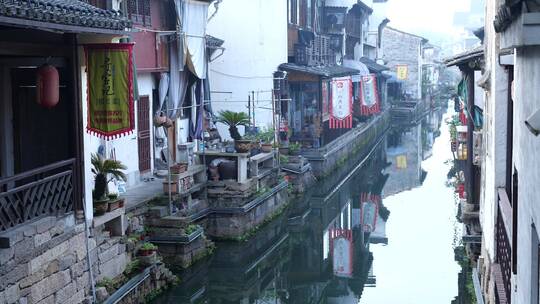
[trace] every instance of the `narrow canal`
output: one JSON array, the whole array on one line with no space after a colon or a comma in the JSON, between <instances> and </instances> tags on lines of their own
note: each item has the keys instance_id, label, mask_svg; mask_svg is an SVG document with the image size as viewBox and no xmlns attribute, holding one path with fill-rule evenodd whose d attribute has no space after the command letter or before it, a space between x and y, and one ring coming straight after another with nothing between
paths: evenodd
<instances>
[{"instance_id":1,"label":"narrow canal","mask_svg":"<svg viewBox=\"0 0 540 304\"><path fill-rule=\"evenodd\" d=\"M444 119L447 114L440 109L429 114L416 125L394 127L366 158L346 164L342 170L320 182L301 198L293 202L285 213L264 227L248 241L237 243L217 243L216 252L209 258L178 274L182 282L155 300L155 303L377 303L450 303L457 295L459 265L454 260L454 248L458 234L453 189L446 186L447 174L450 168L445 162L451 158L449 134Z\"/></svg>"}]
</instances>

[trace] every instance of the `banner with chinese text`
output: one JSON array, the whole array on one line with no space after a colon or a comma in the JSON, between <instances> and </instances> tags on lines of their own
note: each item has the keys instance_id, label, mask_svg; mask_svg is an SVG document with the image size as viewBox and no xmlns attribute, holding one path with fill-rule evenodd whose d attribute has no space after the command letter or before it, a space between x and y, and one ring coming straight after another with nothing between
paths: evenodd
<instances>
[{"instance_id":1,"label":"banner with chinese text","mask_svg":"<svg viewBox=\"0 0 540 304\"><path fill-rule=\"evenodd\" d=\"M321 92L322 98L322 117L323 121L327 121L330 119L329 108L329 84L327 81L323 81L322 84Z\"/></svg>"},{"instance_id":2,"label":"banner with chinese text","mask_svg":"<svg viewBox=\"0 0 540 304\"><path fill-rule=\"evenodd\" d=\"M133 44L125 43L116 43L114 44L95 44L85 45L85 49L87 73L87 100L88 108L87 131L108 140L128 134L134 130L134 111L133 88L133 59L132 52Z\"/></svg>"},{"instance_id":3,"label":"banner with chinese text","mask_svg":"<svg viewBox=\"0 0 540 304\"><path fill-rule=\"evenodd\" d=\"M330 229L330 245L331 249L332 259L333 272L335 276L348 278L352 277L353 273L353 250L354 252L352 230L350 229Z\"/></svg>"},{"instance_id":4,"label":"banner with chinese text","mask_svg":"<svg viewBox=\"0 0 540 304\"><path fill-rule=\"evenodd\" d=\"M376 228L379 211L379 205L381 200L380 196L375 195L366 193L361 193L360 202L361 207L360 212L360 217L362 229L365 232L374 232Z\"/></svg>"},{"instance_id":5,"label":"banner with chinese text","mask_svg":"<svg viewBox=\"0 0 540 304\"><path fill-rule=\"evenodd\" d=\"M361 115L366 116L380 112L380 105L378 93L376 75L371 73L370 75L362 76L361 88L360 105L360 111Z\"/></svg>"},{"instance_id":6,"label":"banner with chinese text","mask_svg":"<svg viewBox=\"0 0 540 304\"><path fill-rule=\"evenodd\" d=\"M396 69L397 79L400 80L407 80L408 78L408 66L406 65L396 65Z\"/></svg>"},{"instance_id":7,"label":"banner with chinese text","mask_svg":"<svg viewBox=\"0 0 540 304\"><path fill-rule=\"evenodd\" d=\"M335 78L331 81L330 116L329 126L331 129L342 128L352 128L352 82L351 77L343 77L339 78Z\"/></svg>"}]
</instances>

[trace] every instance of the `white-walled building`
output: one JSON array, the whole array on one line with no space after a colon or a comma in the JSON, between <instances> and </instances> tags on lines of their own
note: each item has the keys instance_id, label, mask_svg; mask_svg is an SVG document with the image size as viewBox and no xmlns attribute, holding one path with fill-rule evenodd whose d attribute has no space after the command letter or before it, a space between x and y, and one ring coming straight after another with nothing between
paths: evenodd
<instances>
[{"instance_id":1,"label":"white-walled building","mask_svg":"<svg viewBox=\"0 0 540 304\"><path fill-rule=\"evenodd\" d=\"M209 65L209 79L211 83L211 96L213 109L216 114L222 110L230 110L238 112L248 112L248 97L255 103L254 120L257 127L272 127L272 102L273 74L281 63L287 62L287 1L243 0L226 0L219 4L218 13L209 21L207 30L208 34L224 40L224 52L220 57L218 51ZM222 137L229 138L228 128L222 124L218 124L218 129ZM215 8L211 6L209 15L213 14Z\"/></svg>"}]
</instances>

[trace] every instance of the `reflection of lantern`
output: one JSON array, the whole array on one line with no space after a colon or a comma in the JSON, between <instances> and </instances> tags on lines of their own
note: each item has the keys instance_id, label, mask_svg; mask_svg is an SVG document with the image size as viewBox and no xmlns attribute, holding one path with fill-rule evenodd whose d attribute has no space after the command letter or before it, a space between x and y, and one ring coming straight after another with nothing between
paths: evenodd
<instances>
[{"instance_id":1,"label":"reflection of lantern","mask_svg":"<svg viewBox=\"0 0 540 304\"><path fill-rule=\"evenodd\" d=\"M53 66L46 64L37 69L37 103L46 108L51 108L57 105L59 101L59 77L58 70Z\"/></svg>"}]
</instances>

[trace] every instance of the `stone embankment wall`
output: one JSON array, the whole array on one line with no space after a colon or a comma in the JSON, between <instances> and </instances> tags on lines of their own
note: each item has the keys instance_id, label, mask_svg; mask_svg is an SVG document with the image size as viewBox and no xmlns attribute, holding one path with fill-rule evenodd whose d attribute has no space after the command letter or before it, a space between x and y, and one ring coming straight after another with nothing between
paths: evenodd
<instances>
[{"instance_id":1,"label":"stone embankment wall","mask_svg":"<svg viewBox=\"0 0 540 304\"><path fill-rule=\"evenodd\" d=\"M6 249L0 249L0 303L80 303L86 300L90 292L90 282L85 231L84 224L76 224L73 215L60 219L50 217L22 227L10 232L11 247ZM115 276L122 272L126 264L125 245L119 243L119 238L107 238L105 234L94 238L90 238L88 243L95 277Z\"/></svg>"}]
</instances>

